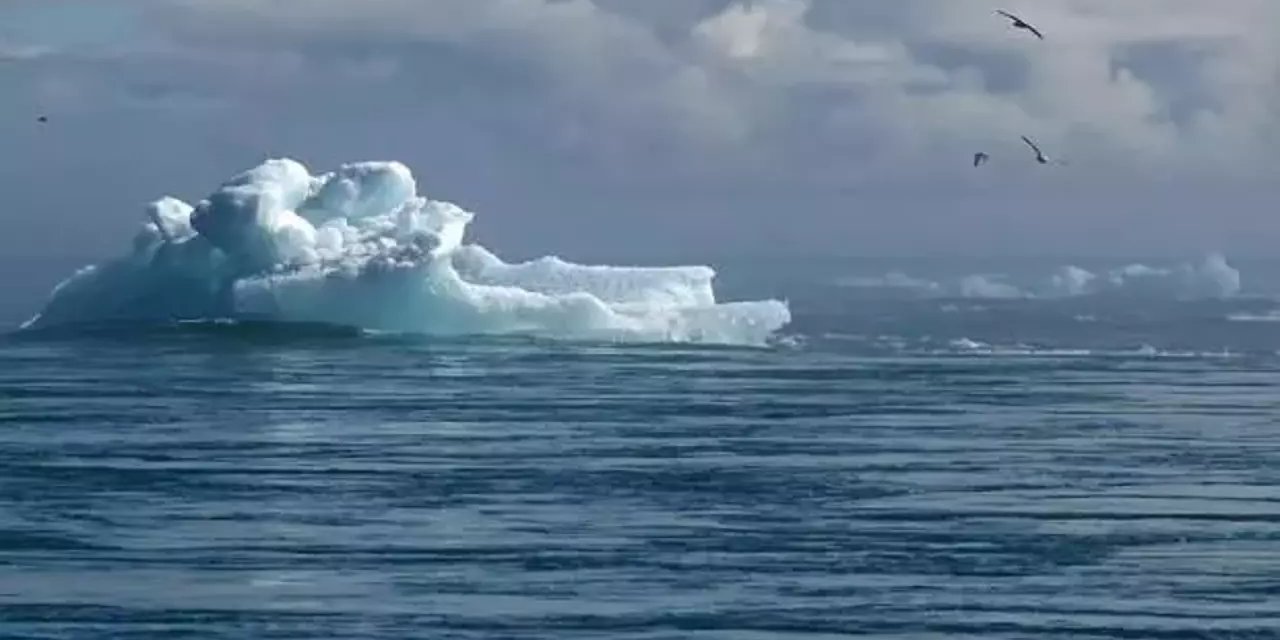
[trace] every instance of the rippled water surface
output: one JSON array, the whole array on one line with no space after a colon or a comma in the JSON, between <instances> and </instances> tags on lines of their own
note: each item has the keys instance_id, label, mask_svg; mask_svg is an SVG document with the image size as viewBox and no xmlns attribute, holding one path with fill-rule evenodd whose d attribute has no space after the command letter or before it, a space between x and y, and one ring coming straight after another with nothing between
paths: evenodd
<instances>
[{"instance_id":1,"label":"rippled water surface","mask_svg":"<svg viewBox=\"0 0 1280 640\"><path fill-rule=\"evenodd\" d=\"M522 340L431 341L272 327L202 326L91 335L6 338L0 350L0 636L42 638L832 638L853 635L910 638L1267 638L1280 636L1280 385L1275 322L1230 322L1229 315L1266 310L1170 304L1148 314L1027 304L883 303L849 315L801 302L792 339L767 349L589 345Z\"/></svg>"}]
</instances>

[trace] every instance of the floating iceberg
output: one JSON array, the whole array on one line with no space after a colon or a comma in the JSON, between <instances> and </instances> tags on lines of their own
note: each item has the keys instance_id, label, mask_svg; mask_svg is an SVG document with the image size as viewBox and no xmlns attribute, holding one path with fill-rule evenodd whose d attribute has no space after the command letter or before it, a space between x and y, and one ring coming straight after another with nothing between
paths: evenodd
<instances>
[{"instance_id":1,"label":"floating iceberg","mask_svg":"<svg viewBox=\"0 0 1280 640\"><path fill-rule=\"evenodd\" d=\"M464 243L465 230L474 215L455 205L418 196L414 176L398 162L365 162L346 165L331 173L313 177L298 161L277 158L236 176L194 207L168 196L151 204L129 253L105 263L82 269L56 287L46 307L23 327L38 328L81 323L250 317L285 322L321 322L378 330L436 335L521 334L571 339L762 344L791 319L787 305L775 300L718 304L712 286L714 271L708 267L644 268L576 265L553 257L509 265L481 246Z\"/></svg>"}]
</instances>

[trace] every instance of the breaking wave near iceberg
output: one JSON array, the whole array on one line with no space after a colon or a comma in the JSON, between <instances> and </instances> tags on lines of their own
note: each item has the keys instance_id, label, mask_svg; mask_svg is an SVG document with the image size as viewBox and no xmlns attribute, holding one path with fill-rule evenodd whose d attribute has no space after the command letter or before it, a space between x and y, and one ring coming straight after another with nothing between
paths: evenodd
<instances>
[{"instance_id":1,"label":"breaking wave near iceberg","mask_svg":"<svg viewBox=\"0 0 1280 640\"><path fill-rule=\"evenodd\" d=\"M553 257L510 265L480 245L464 243L466 228L475 215L452 203L421 197L410 169L398 162L357 162L315 177L296 160L274 159L232 178L195 206L168 196L148 205L144 222L126 255L82 269L56 287L43 310L22 326L33 329L100 322L230 318L336 324L372 330L446 336L513 334L581 340L762 345L791 320L788 305L776 300L723 303L716 300L712 282L716 272L705 266L655 268L578 265Z\"/></svg>"}]
</instances>

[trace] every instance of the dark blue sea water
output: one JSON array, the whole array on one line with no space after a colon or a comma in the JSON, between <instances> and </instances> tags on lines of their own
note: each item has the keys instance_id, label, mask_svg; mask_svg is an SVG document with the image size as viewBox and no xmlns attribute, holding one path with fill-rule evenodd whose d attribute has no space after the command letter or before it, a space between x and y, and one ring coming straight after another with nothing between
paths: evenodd
<instances>
[{"instance_id":1,"label":"dark blue sea water","mask_svg":"<svg viewBox=\"0 0 1280 640\"><path fill-rule=\"evenodd\" d=\"M839 638L1280 638L1280 356L1280 302L1255 286L1227 299L1157 293L1044 299L980 299L833 284L836 273L814 270L771 281L727 269L725 292L789 297L795 321L779 344L766 348L588 344L521 339L435 340L312 327L205 323L0 337L0 638Z\"/></svg>"}]
</instances>

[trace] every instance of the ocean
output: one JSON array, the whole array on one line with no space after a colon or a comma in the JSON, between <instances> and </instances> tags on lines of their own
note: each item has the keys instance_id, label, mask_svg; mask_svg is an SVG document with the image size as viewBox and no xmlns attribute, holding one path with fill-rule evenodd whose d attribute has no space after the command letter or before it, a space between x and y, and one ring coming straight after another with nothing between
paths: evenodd
<instances>
[{"instance_id":1,"label":"ocean","mask_svg":"<svg viewBox=\"0 0 1280 640\"><path fill-rule=\"evenodd\" d=\"M99 326L0 336L0 638L701 638L1280 638L1280 297L1274 268L1240 264L1237 288L1213 266L1086 265L1090 279L1054 263L1027 266L819 261L781 266L757 262L717 265L721 299L785 298L793 321L766 347L591 342L527 337L432 338L305 324L203 322ZM38 310L37 300L6 313L16 323Z\"/></svg>"}]
</instances>

